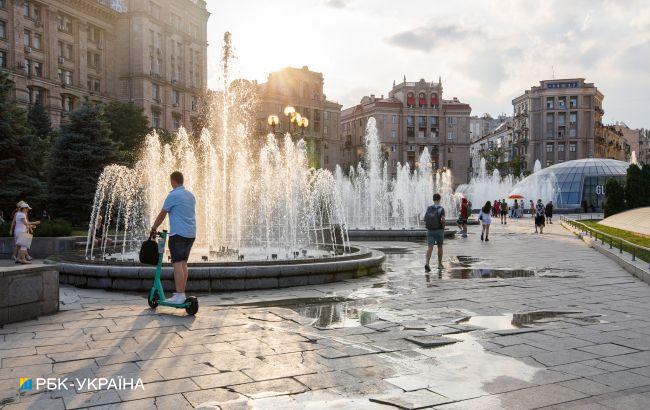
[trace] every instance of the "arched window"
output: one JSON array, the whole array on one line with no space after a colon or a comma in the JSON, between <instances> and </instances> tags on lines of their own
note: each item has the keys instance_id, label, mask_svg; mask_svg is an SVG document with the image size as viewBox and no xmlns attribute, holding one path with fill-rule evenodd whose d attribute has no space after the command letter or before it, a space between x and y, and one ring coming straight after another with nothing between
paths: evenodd
<instances>
[{"instance_id":1,"label":"arched window","mask_svg":"<svg viewBox=\"0 0 650 410\"><path fill-rule=\"evenodd\" d=\"M409 92L407 95L407 106L410 107L414 107L415 105L415 101L414 94L413 92Z\"/></svg>"},{"instance_id":2,"label":"arched window","mask_svg":"<svg viewBox=\"0 0 650 410\"><path fill-rule=\"evenodd\" d=\"M74 108L75 96L68 94L62 94L61 97L62 106L62 110L65 112L70 112L74 110Z\"/></svg>"},{"instance_id":3,"label":"arched window","mask_svg":"<svg viewBox=\"0 0 650 410\"><path fill-rule=\"evenodd\" d=\"M439 104L438 97L437 93L432 93L430 97L430 103L431 107L437 108Z\"/></svg>"},{"instance_id":4,"label":"arched window","mask_svg":"<svg viewBox=\"0 0 650 410\"><path fill-rule=\"evenodd\" d=\"M44 94L45 90L39 87L33 86L28 87L29 100L30 104L38 104L43 105L44 103Z\"/></svg>"},{"instance_id":5,"label":"arched window","mask_svg":"<svg viewBox=\"0 0 650 410\"><path fill-rule=\"evenodd\" d=\"M425 93L421 92L420 94L419 92L418 102L420 107L426 107L426 97Z\"/></svg>"}]
</instances>

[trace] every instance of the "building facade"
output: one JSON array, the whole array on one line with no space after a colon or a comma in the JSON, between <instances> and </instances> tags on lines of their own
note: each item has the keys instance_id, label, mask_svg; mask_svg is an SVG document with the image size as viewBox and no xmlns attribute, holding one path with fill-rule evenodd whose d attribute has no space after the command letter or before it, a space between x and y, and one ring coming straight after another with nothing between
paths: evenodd
<instances>
[{"instance_id":1,"label":"building facade","mask_svg":"<svg viewBox=\"0 0 650 410\"><path fill-rule=\"evenodd\" d=\"M192 115L197 114L197 98L205 90L207 82L207 21L209 16L204 0L0 0L0 66L8 72L14 85L14 97L23 107L40 102L50 114L54 125L60 124L70 111L78 108L84 103L104 103L112 101L132 101L143 108L153 127L175 130L181 125L190 127Z\"/></svg>"},{"instance_id":2,"label":"building facade","mask_svg":"<svg viewBox=\"0 0 650 410\"><path fill-rule=\"evenodd\" d=\"M265 135L270 131L267 121L268 116L273 114L279 116L280 122L274 129L278 136L290 131L296 138L302 138L306 141L310 166L333 170L340 161L341 148L342 146L338 128L341 111L341 105L327 99L323 91L324 81L322 73L312 71L306 66L299 68L288 67L269 74L267 82L257 85L258 107L256 111L256 118L258 134ZM283 112L286 106L293 106L295 110L310 121L308 126L304 129L293 126Z\"/></svg>"},{"instance_id":3,"label":"building facade","mask_svg":"<svg viewBox=\"0 0 650 410\"><path fill-rule=\"evenodd\" d=\"M482 116L470 116L470 141L474 142L495 130L499 126L503 123L511 120L512 118L507 116L504 114L499 115L497 118L493 118L490 114L486 113Z\"/></svg>"},{"instance_id":4,"label":"building facade","mask_svg":"<svg viewBox=\"0 0 650 410\"><path fill-rule=\"evenodd\" d=\"M413 170L425 146L430 150L433 169L447 168L452 171L454 179L454 187L468 181L470 161L469 151L470 139L470 119L471 107L455 98L443 99L443 89L441 81L435 82L428 82L423 79L417 82L407 82L405 78L401 84L394 84L386 98L373 95L363 97L359 104L341 111L340 130L343 146L341 166L347 172L351 166L355 166L364 158L366 126L369 118L375 118L379 140L388 164L388 172L394 176L397 164L409 163Z\"/></svg>"},{"instance_id":5,"label":"building facade","mask_svg":"<svg viewBox=\"0 0 650 410\"><path fill-rule=\"evenodd\" d=\"M620 126L612 125L599 125L597 128L595 149L596 153L595 157L614 159L621 161L629 161L631 154L631 146L625 136L625 135Z\"/></svg>"},{"instance_id":6,"label":"building facade","mask_svg":"<svg viewBox=\"0 0 650 410\"><path fill-rule=\"evenodd\" d=\"M598 156L597 143L596 139L602 127L602 117L604 113L602 106L604 95L591 83L586 83L583 78L540 81L540 85L531 88L512 101L513 107L514 140L511 155L524 157L524 170L532 171L536 160L544 167L568 160L594 157Z\"/></svg>"},{"instance_id":7,"label":"building facade","mask_svg":"<svg viewBox=\"0 0 650 410\"><path fill-rule=\"evenodd\" d=\"M650 130L642 129L640 130L639 145L639 149L636 153L637 157L638 164L650 164Z\"/></svg>"},{"instance_id":8,"label":"building facade","mask_svg":"<svg viewBox=\"0 0 650 410\"><path fill-rule=\"evenodd\" d=\"M486 151L497 150L502 154L497 159L498 164L508 164L512 159L513 151L514 131L512 121L506 121L497 126L497 128L477 140L472 142L470 146L470 151L472 174L477 175L480 169L480 162Z\"/></svg>"}]
</instances>

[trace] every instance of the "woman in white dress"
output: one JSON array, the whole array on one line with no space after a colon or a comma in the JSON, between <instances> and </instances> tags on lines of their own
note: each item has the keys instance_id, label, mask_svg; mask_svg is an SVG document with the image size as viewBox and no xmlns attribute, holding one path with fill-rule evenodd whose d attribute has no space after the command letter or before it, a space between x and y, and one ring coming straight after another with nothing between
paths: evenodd
<instances>
[{"instance_id":1,"label":"woman in white dress","mask_svg":"<svg viewBox=\"0 0 650 410\"><path fill-rule=\"evenodd\" d=\"M31 230L40 222L29 222L28 213L31 208L26 202L20 201L17 205L18 210L14 217L13 235L16 242L16 246L18 247L18 254L16 259L16 263L25 264L30 264L28 257L28 246L25 244L26 236L31 234Z\"/></svg>"},{"instance_id":2,"label":"woman in white dress","mask_svg":"<svg viewBox=\"0 0 650 410\"><path fill-rule=\"evenodd\" d=\"M481 221L482 226L481 241L489 241L488 234L489 236L489 230L491 222L491 215L490 215L492 207L490 201L487 201L480 211L478 219Z\"/></svg>"}]
</instances>

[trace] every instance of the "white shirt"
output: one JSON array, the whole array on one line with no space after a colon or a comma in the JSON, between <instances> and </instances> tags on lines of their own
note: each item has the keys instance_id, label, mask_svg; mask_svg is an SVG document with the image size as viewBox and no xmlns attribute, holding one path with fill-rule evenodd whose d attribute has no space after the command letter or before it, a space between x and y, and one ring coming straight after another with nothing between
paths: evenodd
<instances>
[{"instance_id":1,"label":"white shirt","mask_svg":"<svg viewBox=\"0 0 650 410\"><path fill-rule=\"evenodd\" d=\"M487 225L491 224L491 217L489 211L488 213L484 213L481 208L481 210L479 214L479 219L483 225Z\"/></svg>"},{"instance_id":2,"label":"white shirt","mask_svg":"<svg viewBox=\"0 0 650 410\"><path fill-rule=\"evenodd\" d=\"M27 227L26 223L27 223L26 215L22 212L17 212L15 215L15 219L14 236L17 238L18 234L27 232Z\"/></svg>"}]
</instances>

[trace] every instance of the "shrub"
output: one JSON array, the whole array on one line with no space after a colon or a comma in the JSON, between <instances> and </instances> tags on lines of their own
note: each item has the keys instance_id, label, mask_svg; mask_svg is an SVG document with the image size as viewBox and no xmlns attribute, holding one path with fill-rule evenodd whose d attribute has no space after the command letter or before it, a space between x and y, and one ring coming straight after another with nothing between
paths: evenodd
<instances>
[{"instance_id":1,"label":"shrub","mask_svg":"<svg viewBox=\"0 0 650 410\"><path fill-rule=\"evenodd\" d=\"M10 236L10 222L5 222L0 224L0 237L6 237Z\"/></svg>"},{"instance_id":2,"label":"shrub","mask_svg":"<svg viewBox=\"0 0 650 410\"><path fill-rule=\"evenodd\" d=\"M41 224L36 227L34 231L34 237L54 237L69 236L72 231L72 226L67 221L59 219L50 220L42 221Z\"/></svg>"}]
</instances>

